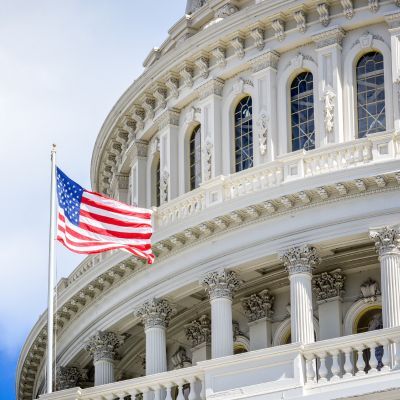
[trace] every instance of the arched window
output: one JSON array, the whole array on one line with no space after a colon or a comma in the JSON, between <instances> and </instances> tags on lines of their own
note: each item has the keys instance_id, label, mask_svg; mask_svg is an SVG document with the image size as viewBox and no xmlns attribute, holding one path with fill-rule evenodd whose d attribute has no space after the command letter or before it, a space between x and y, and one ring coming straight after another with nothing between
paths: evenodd
<instances>
[{"instance_id":1,"label":"arched window","mask_svg":"<svg viewBox=\"0 0 400 400\"><path fill-rule=\"evenodd\" d=\"M194 128L194 129L190 137L189 146L189 156L190 186L190 190L196 189L200 184L202 179L201 166L201 126L199 125Z\"/></svg>"},{"instance_id":2,"label":"arched window","mask_svg":"<svg viewBox=\"0 0 400 400\"><path fill-rule=\"evenodd\" d=\"M154 184L154 197L156 205L158 208L160 205L160 160L159 156L154 169L154 176L153 180Z\"/></svg>"},{"instance_id":3,"label":"arched window","mask_svg":"<svg viewBox=\"0 0 400 400\"><path fill-rule=\"evenodd\" d=\"M235 136L235 171L238 172L249 168L253 166L253 134L252 111L252 98L249 96L245 96L238 104L235 110L234 118Z\"/></svg>"},{"instance_id":4,"label":"arched window","mask_svg":"<svg viewBox=\"0 0 400 400\"><path fill-rule=\"evenodd\" d=\"M300 149L311 150L315 148L315 134L314 111L313 80L313 76L311 72L302 72L294 78L291 85L290 94L291 118L291 148L293 152Z\"/></svg>"},{"instance_id":5,"label":"arched window","mask_svg":"<svg viewBox=\"0 0 400 400\"><path fill-rule=\"evenodd\" d=\"M385 107L384 68L384 63L382 54L378 52L369 52L362 56L358 62L356 68L357 96L358 133L359 138L365 137L368 134L374 133L386 130Z\"/></svg>"}]
</instances>

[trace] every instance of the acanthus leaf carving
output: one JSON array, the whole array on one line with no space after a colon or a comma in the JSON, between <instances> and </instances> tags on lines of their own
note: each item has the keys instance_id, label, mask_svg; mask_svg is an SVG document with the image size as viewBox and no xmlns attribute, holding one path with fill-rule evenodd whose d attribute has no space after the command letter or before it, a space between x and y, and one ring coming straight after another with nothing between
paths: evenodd
<instances>
[{"instance_id":1,"label":"acanthus leaf carving","mask_svg":"<svg viewBox=\"0 0 400 400\"><path fill-rule=\"evenodd\" d=\"M168 201L168 196L169 176L169 172L165 169L162 173L160 179L160 192L161 202L164 203Z\"/></svg>"},{"instance_id":2,"label":"acanthus leaf carving","mask_svg":"<svg viewBox=\"0 0 400 400\"><path fill-rule=\"evenodd\" d=\"M104 331L97 331L88 341L85 346L85 350L89 352L92 356L95 362L102 360L106 360L113 361L116 356L116 350L123 344L124 340L123 336L114 332Z\"/></svg>"},{"instance_id":3,"label":"acanthus leaf carving","mask_svg":"<svg viewBox=\"0 0 400 400\"><path fill-rule=\"evenodd\" d=\"M241 283L237 275L234 271L220 270L222 271L214 271L209 273L205 275L201 281L202 285L209 295L211 301L212 300L218 298L225 298L232 299L233 294L239 287Z\"/></svg>"},{"instance_id":4,"label":"acanthus leaf carving","mask_svg":"<svg viewBox=\"0 0 400 400\"><path fill-rule=\"evenodd\" d=\"M370 238L375 241L375 246L379 256L384 256L388 254L395 253L400 254L400 226L388 226L383 228L373 229L370 230Z\"/></svg>"},{"instance_id":5,"label":"acanthus leaf carving","mask_svg":"<svg viewBox=\"0 0 400 400\"><path fill-rule=\"evenodd\" d=\"M317 5L317 11L319 15L319 20L321 24L325 27L329 25L330 22L329 7L327 2L323 2Z\"/></svg>"},{"instance_id":6,"label":"acanthus leaf carving","mask_svg":"<svg viewBox=\"0 0 400 400\"><path fill-rule=\"evenodd\" d=\"M136 309L135 313L136 317L141 318L146 330L152 328L156 327L160 327L167 328L172 317L176 314L176 310L174 306L171 306L169 302L164 299L155 298L145 301L141 306Z\"/></svg>"},{"instance_id":7,"label":"acanthus leaf carving","mask_svg":"<svg viewBox=\"0 0 400 400\"><path fill-rule=\"evenodd\" d=\"M191 341L193 347L197 346L203 343L210 344L211 342L211 321L207 315L203 315L197 319L192 321L188 324L184 326L186 336L187 340Z\"/></svg>"},{"instance_id":8,"label":"acanthus leaf carving","mask_svg":"<svg viewBox=\"0 0 400 400\"><path fill-rule=\"evenodd\" d=\"M258 135L259 145L259 149L260 153L262 156L266 154L267 150L268 128L269 117L265 111L261 111L256 121L256 126Z\"/></svg>"},{"instance_id":9,"label":"acanthus leaf carving","mask_svg":"<svg viewBox=\"0 0 400 400\"><path fill-rule=\"evenodd\" d=\"M334 129L334 121L335 105L335 101L336 95L332 88L333 87L328 86L327 87L323 96L324 108L324 117L325 129L328 134L332 133Z\"/></svg>"},{"instance_id":10,"label":"acanthus leaf carving","mask_svg":"<svg viewBox=\"0 0 400 400\"><path fill-rule=\"evenodd\" d=\"M313 290L316 295L318 301L326 301L326 300L338 297L340 298L344 293L344 285L345 277L340 268L329 272L324 272L318 275L314 276L312 282Z\"/></svg>"},{"instance_id":11,"label":"acanthus leaf carving","mask_svg":"<svg viewBox=\"0 0 400 400\"><path fill-rule=\"evenodd\" d=\"M341 3L343 8L343 12L346 18L348 19L352 19L354 15L353 1L351 0L341 0Z\"/></svg>"},{"instance_id":12,"label":"acanthus leaf carving","mask_svg":"<svg viewBox=\"0 0 400 400\"><path fill-rule=\"evenodd\" d=\"M207 180L211 179L212 175L212 166L213 148L213 144L210 138L206 138L203 149L204 159L204 180Z\"/></svg>"},{"instance_id":13,"label":"acanthus leaf carving","mask_svg":"<svg viewBox=\"0 0 400 400\"><path fill-rule=\"evenodd\" d=\"M283 262L285 266L286 271L290 274L303 273L311 273L315 266L320 263L320 259L317 252L316 248L309 245L305 245L300 247L294 247L290 248L282 253L280 257Z\"/></svg>"},{"instance_id":14,"label":"acanthus leaf carving","mask_svg":"<svg viewBox=\"0 0 400 400\"><path fill-rule=\"evenodd\" d=\"M246 316L250 322L252 322L264 318L271 318L273 314L273 310L272 310L275 299L268 289L266 289L258 293L253 294L243 299L242 300L242 306L244 310Z\"/></svg>"}]
</instances>

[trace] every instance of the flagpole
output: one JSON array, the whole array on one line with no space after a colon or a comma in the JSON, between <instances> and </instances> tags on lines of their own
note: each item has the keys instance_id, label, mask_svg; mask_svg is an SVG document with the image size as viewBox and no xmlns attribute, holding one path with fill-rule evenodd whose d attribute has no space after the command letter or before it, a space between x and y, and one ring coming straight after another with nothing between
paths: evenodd
<instances>
[{"instance_id":1,"label":"flagpole","mask_svg":"<svg viewBox=\"0 0 400 400\"><path fill-rule=\"evenodd\" d=\"M47 362L46 369L47 389L47 393L53 393L53 354L54 332L54 300L55 250L55 228L56 206L56 145L53 144L51 152L51 184L50 207L50 221L49 244L48 284L48 313L47 336Z\"/></svg>"}]
</instances>

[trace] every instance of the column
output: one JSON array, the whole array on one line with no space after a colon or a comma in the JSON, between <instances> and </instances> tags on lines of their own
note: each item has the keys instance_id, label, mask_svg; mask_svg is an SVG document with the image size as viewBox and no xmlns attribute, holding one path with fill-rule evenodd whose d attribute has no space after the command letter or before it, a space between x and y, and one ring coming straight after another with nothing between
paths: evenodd
<instances>
[{"instance_id":1,"label":"column","mask_svg":"<svg viewBox=\"0 0 400 400\"><path fill-rule=\"evenodd\" d=\"M162 204L173 199L179 195L179 167L177 153L178 155L179 127L179 111L175 109L168 109L157 119L160 139L160 199Z\"/></svg>"},{"instance_id":2,"label":"column","mask_svg":"<svg viewBox=\"0 0 400 400\"><path fill-rule=\"evenodd\" d=\"M277 70L280 54L274 51L269 51L261 56L254 58L251 62L256 92L257 95L253 99L253 118L254 136L253 141L254 145L254 164L257 165L274 160L278 154L278 142L279 138L278 133L277 104Z\"/></svg>"},{"instance_id":3,"label":"column","mask_svg":"<svg viewBox=\"0 0 400 400\"><path fill-rule=\"evenodd\" d=\"M191 342L192 346L191 350L192 356L192 363L194 366L197 362L206 360L211 358L211 321L207 315L202 315L197 319L192 321L184 327L187 340Z\"/></svg>"},{"instance_id":4,"label":"column","mask_svg":"<svg viewBox=\"0 0 400 400\"><path fill-rule=\"evenodd\" d=\"M290 287L291 317L291 331L292 343L299 342L305 344L314 342L313 316L312 293L312 286L311 282L313 269L320 261L315 248L307 245L302 247L293 247L284 252L281 256L287 272L289 273Z\"/></svg>"},{"instance_id":5,"label":"column","mask_svg":"<svg viewBox=\"0 0 400 400\"><path fill-rule=\"evenodd\" d=\"M57 369L56 376L56 386L58 391L74 388L78 386L78 382L81 377L83 371L77 367L64 367L62 366Z\"/></svg>"},{"instance_id":6,"label":"column","mask_svg":"<svg viewBox=\"0 0 400 400\"><path fill-rule=\"evenodd\" d=\"M144 325L146 340L146 375L150 375L167 371L166 338L166 329L168 326L171 318L177 311L169 304L167 300L154 298L145 302L144 304L137 309L135 313L137 317L141 318Z\"/></svg>"},{"instance_id":7,"label":"column","mask_svg":"<svg viewBox=\"0 0 400 400\"><path fill-rule=\"evenodd\" d=\"M206 182L214 177L222 174L222 161L223 157L222 142L222 128L221 117L222 111L221 107L222 99L222 93L224 81L220 79L212 79L200 87L198 91L200 99L198 105L201 110L201 132L202 164L202 182Z\"/></svg>"},{"instance_id":8,"label":"column","mask_svg":"<svg viewBox=\"0 0 400 400\"><path fill-rule=\"evenodd\" d=\"M342 60L342 49L341 44L346 32L340 27L335 27L313 36L313 39L316 45L315 49L318 55L318 90L319 98L322 103L323 117L321 126L316 128L316 131L325 132L321 139L321 146L331 143L338 143L344 141L343 129L344 115L343 117L342 74L341 70ZM316 82L316 76L313 81Z\"/></svg>"},{"instance_id":9,"label":"column","mask_svg":"<svg viewBox=\"0 0 400 400\"><path fill-rule=\"evenodd\" d=\"M116 352L117 348L121 346L123 342L123 337L120 335L113 332L99 331L90 338L85 348L90 353L93 358L93 362L95 369L95 380L94 385L96 386L115 382L114 369L114 364L117 353Z\"/></svg>"},{"instance_id":10,"label":"column","mask_svg":"<svg viewBox=\"0 0 400 400\"><path fill-rule=\"evenodd\" d=\"M270 290L266 289L258 293L254 294L242 299L242 305L249 322L250 350L256 350L266 348L271 346L272 336L271 320L273 313L272 309L274 301L274 296L270 295Z\"/></svg>"},{"instance_id":11,"label":"column","mask_svg":"<svg viewBox=\"0 0 400 400\"><path fill-rule=\"evenodd\" d=\"M228 356L233 354L233 339L232 316L232 301L233 293L238 289L240 282L235 272L231 271L221 270L209 273L202 279L202 284L209 296L211 305L211 353L213 358Z\"/></svg>"},{"instance_id":12,"label":"column","mask_svg":"<svg viewBox=\"0 0 400 400\"><path fill-rule=\"evenodd\" d=\"M312 283L314 293L316 296L318 307L319 323L320 327L319 336L320 340L323 340L342 336L342 297L344 293L344 285L345 277L339 268L335 270L314 276Z\"/></svg>"},{"instance_id":13,"label":"column","mask_svg":"<svg viewBox=\"0 0 400 400\"><path fill-rule=\"evenodd\" d=\"M148 145L146 141L140 140L135 140L133 146L133 160L131 168L130 177L130 203L138 206L139 207L146 207L147 203L146 194L147 189L146 186L146 181L147 155Z\"/></svg>"},{"instance_id":14,"label":"column","mask_svg":"<svg viewBox=\"0 0 400 400\"><path fill-rule=\"evenodd\" d=\"M382 307L383 327L386 328L400 326L400 226L389 226L370 230L370 237L375 241L375 245L378 253L381 267L381 285Z\"/></svg>"}]
</instances>

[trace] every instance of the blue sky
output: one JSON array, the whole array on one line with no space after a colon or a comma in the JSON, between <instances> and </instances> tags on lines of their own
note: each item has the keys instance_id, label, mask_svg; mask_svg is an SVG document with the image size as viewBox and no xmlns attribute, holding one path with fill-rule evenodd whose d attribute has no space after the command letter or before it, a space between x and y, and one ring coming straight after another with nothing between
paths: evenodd
<instances>
[{"instance_id":1,"label":"blue sky","mask_svg":"<svg viewBox=\"0 0 400 400\"><path fill-rule=\"evenodd\" d=\"M107 114L117 99L142 70L142 62L152 47L160 45L167 36L167 31L184 13L186 0L157 0L149 1L127 0L0 0L0 183L2 188L0 198L1 214L0 245L0 399L5 400L15 399L14 386L16 364L20 349L30 330L46 307L46 292L49 185L49 154L52 142L58 144L58 163L71 177L82 185L88 187L91 152L99 129ZM57 247L58 277L67 276L82 258Z\"/></svg>"}]
</instances>

